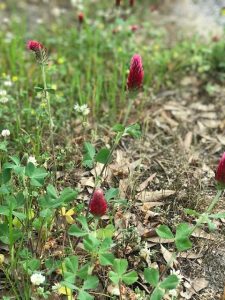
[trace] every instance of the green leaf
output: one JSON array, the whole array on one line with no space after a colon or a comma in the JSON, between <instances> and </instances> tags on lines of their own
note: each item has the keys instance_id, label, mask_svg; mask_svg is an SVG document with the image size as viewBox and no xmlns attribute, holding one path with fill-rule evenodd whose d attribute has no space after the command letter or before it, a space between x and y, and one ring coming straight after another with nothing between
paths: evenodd
<instances>
[{"instance_id":1,"label":"green leaf","mask_svg":"<svg viewBox=\"0 0 225 300\"><path fill-rule=\"evenodd\" d=\"M46 88L46 91L51 94L55 94L56 90L52 88Z\"/></svg>"},{"instance_id":2,"label":"green leaf","mask_svg":"<svg viewBox=\"0 0 225 300\"><path fill-rule=\"evenodd\" d=\"M108 162L110 153L110 150L106 148L102 148L97 154L95 158L96 161L100 163L105 164Z\"/></svg>"},{"instance_id":3,"label":"green leaf","mask_svg":"<svg viewBox=\"0 0 225 300\"><path fill-rule=\"evenodd\" d=\"M125 126L121 124L117 124L113 126L112 130L115 132L122 132L120 133L124 132L125 128Z\"/></svg>"},{"instance_id":4,"label":"green leaf","mask_svg":"<svg viewBox=\"0 0 225 300\"><path fill-rule=\"evenodd\" d=\"M186 209L184 210L186 214L191 216L198 217L200 215L197 211L190 209Z\"/></svg>"},{"instance_id":5,"label":"green leaf","mask_svg":"<svg viewBox=\"0 0 225 300\"><path fill-rule=\"evenodd\" d=\"M217 219L221 219L225 218L225 212L221 212L223 213L218 213L209 215L210 218Z\"/></svg>"},{"instance_id":6,"label":"green leaf","mask_svg":"<svg viewBox=\"0 0 225 300\"><path fill-rule=\"evenodd\" d=\"M40 92L42 92L44 90L44 86L42 85L37 85L39 86L35 86L34 88L37 93Z\"/></svg>"},{"instance_id":7,"label":"green leaf","mask_svg":"<svg viewBox=\"0 0 225 300\"><path fill-rule=\"evenodd\" d=\"M87 235L87 232L79 228L77 225L73 224L74 225L71 225L68 231L68 234L74 236L79 237L83 237Z\"/></svg>"},{"instance_id":8,"label":"green leaf","mask_svg":"<svg viewBox=\"0 0 225 300\"><path fill-rule=\"evenodd\" d=\"M174 239L174 236L172 232L168 226L164 225L160 225L157 229L156 227L156 232L158 235L160 237L164 239Z\"/></svg>"},{"instance_id":9,"label":"green leaf","mask_svg":"<svg viewBox=\"0 0 225 300\"><path fill-rule=\"evenodd\" d=\"M133 124L125 128L125 132L124 133L125 135L129 135L134 138L140 138L141 136L141 129L139 124Z\"/></svg>"},{"instance_id":10,"label":"green leaf","mask_svg":"<svg viewBox=\"0 0 225 300\"><path fill-rule=\"evenodd\" d=\"M78 269L78 257L76 256L73 256L65 258L64 262L65 264L66 270L72 272L74 274L76 274Z\"/></svg>"},{"instance_id":11,"label":"green leaf","mask_svg":"<svg viewBox=\"0 0 225 300\"><path fill-rule=\"evenodd\" d=\"M108 224L105 228L101 228L97 230L97 236L99 239L112 238L114 234L115 230L114 226L112 224Z\"/></svg>"},{"instance_id":12,"label":"green leaf","mask_svg":"<svg viewBox=\"0 0 225 300\"><path fill-rule=\"evenodd\" d=\"M88 276L86 280L84 281L82 289L86 290L91 289L96 289L98 285L99 281L97 276Z\"/></svg>"},{"instance_id":13,"label":"green leaf","mask_svg":"<svg viewBox=\"0 0 225 300\"><path fill-rule=\"evenodd\" d=\"M113 262L115 258L113 254L111 253L103 253L99 254L99 259L100 263L102 266L113 265Z\"/></svg>"},{"instance_id":14,"label":"green leaf","mask_svg":"<svg viewBox=\"0 0 225 300\"><path fill-rule=\"evenodd\" d=\"M83 279L83 280L87 278L88 274L89 274L90 262L84 265L78 270L77 275L79 278Z\"/></svg>"},{"instance_id":15,"label":"green leaf","mask_svg":"<svg viewBox=\"0 0 225 300\"><path fill-rule=\"evenodd\" d=\"M157 269L151 268L145 268L144 272L144 276L145 280L149 283L154 287L156 287L159 281L159 271Z\"/></svg>"},{"instance_id":16,"label":"green leaf","mask_svg":"<svg viewBox=\"0 0 225 300\"><path fill-rule=\"evenodd\" d=\"M113 245L113 240L111 238L107 237L102 241L102 242L99 248L99 252L104 253L102 252L107 252L110 248L111 250L112 243Z\"/></svg>"},{"instance_id":17,"label":"green leaf","mask_svg":"<svg viewBox=\"0 0 225 300\"><path fill-rule=\"evenodd\" d=\"M8 206L0 206L0 215L2 215L9 216L10 212L10 210Z\"/></svg>"},{"instance_id":18,"label":"green leaf","mask_svg":"<svg viewBox=\"0 0 225 300\"><path fill-rule=\"evenodd\" d=\"M119 282L121 278L121 276L119 276L116 272L112 271L109 272L109 277L112 282L117 285Z\"/></svg>"},{"instance_id":19,"label":"green leaf","mask_svg":"<svg viewBox=\"0 0 225 300\"><path fill-rule=\"evenodd\" d=\"M81 224L83 229L87 232L89 232L89 227L88 226L87 219L83 216L79 216L78 218L77 216L77 221Z\"/></svg>"},{"instance_id":20,"label":"green leaf","mask_svg":"<svg viewBox=\"0 0 225 300\"><path fill-rule=\"evenodd\" d=\"M113 268L115 272L119 275L121 275L125 273L128 267L128 263L126 259L115 259L113 264Z\"/></svg>"},{"instance_id":21,"label":"green leaf","mask_svg":"<svg viewBox=\"0 0 225 300\"><path fill-rule=\"evenodd\" d=\"M180 251L184 251L192 247L192 243L189 239L189 237L191 233L192 229L189 225L185 223L182 223L178 225L176 229L175 242L176 246L179 252Z\"/></svg>"},{"instance_id":22,"label":"green leaf","mask_svg":"<svg viewBox=\"0 0 225 300\"><path fill-rule=\"evenodd\" d=\"M210 231L213 231L217 229L217 225L212 222L210 221L212 220L208 220L207 225L208 223L208 227Z\"/></svg>"},{"instance_id":23,"label":"green leaf","mask_svg":"<svg viewBox=\"0 0 225 300\"><path fill-rule=\"evenodd\" d=\"M179 283L179 280L177 276L175 275L170 275L160 283L160 287L163 289L169 290L174 289L176 288Z\"/></svg>"},{"instance_id":24,"label":"green leaf","mask_svg":"<svg viewBox=\"0 0 225 300\"><path fill-rule=\"evenodd\" d=\"M191 248L192 246L192 242L188 239L190 238L184 237L183 238L175 239L175 244L179 252L180 251L185 251Z\"/></svg>"},{"instance_id":25,"label":"green leaf","mask_svg":"<svg viewBox=\"0 0 225 300\"><path fill-rule=\"evenodd\" d=\"M105 197L107 201L108 201L117 197L118 197L119 193L119 189L117 188L111 188L105 193Z\"/></svg>"},{"instance_id":26,"label":"green leaf","mask_svg":"<svg viewBox=\"0 0 225 300\"><path fill-rule=\"evenodd\" d=\"M85 167L91 168L93 167L94 157L96 152L95 148L91 143L87 142L85 142L84 145L84 154L83 161L82 165Z\"/></svg>"},{"instance_id":27,"label":"green leaf","mask_svg":"<svg viewBox=\"0 0 225 300\"><path fill-rule=\"evenodd\" d=\"M130 285L137 281L138 277L137 272L133 271L132 271L130 272L129 272L123 275L122 278L123 282L128 285Z\"/></svg>"},{"instance_id":28,"label":"green leaf","mask_svg":"<svg viewBox=\"0 0 225 300\"><path fill-rule=\"evenodd\" d=\"M5 184L9 182L11 178L11 169L3 169L3 170L0 176L1 183Z\"/></svg>"},{"instance_id":29,"label":"green leaf","mask_svg":"<svg viewBox=\"0 0 225 300\"><path fill-rule=\"evenodd\" d=\"M100 243L100 241L96 238L94 236L88 235L83 241L84 246L85 250L86 250L93 253L94 252L96 252L96 250Z\"/></svg>"},{"instance_id":30,"label":"green leaf","mask_svg":"<svg viewBox=\"0 0 225 300\"><path fill-rule=\"evenodd\" d=\"M78 296L78 298L76 299L81 300L93 300L94 298L94 297L85 291L84 290L80 290Z\"/></svg>"},{"instance_id":31,"label":"green leaf","mask_svg":"<svg viewBox=\"0 0 225 300\"><path fill-rule=\"evenodd\" d=\"M44 180L47 175L48 175L47 171L43 168L35 168L33 172L29 177L31 180L31 185L39 187L43 185L44 184Z\"/></svg>"},{"instance_id":32,"label":"green leaf","mask_svg":"<svg viewBox=\"0 0 225 300\"><path fill-rule=\"evenodd\" d=\"M161 300L165 294L165 290L163 290L159 287L158 287L156 288L155 288L150 298L150 300Z\"/></svg>"},{"instance_id":33,"label":"green leaf","mask_svg":"<svg viewBox=\"0 0 225 300\"><path fill-rule=\"evenodd\" d=\"M58 198L58 194L57 191L53 185L49 184L47 187L47 192L50 197L54 199L57 199Z\"/></svg>"},{"instance_id":34,"label":"green leaf","mask_svg":"<svg viewBox=\"0 0 225 300\"><path fill-rule=\"evenodd\" d=\"M0 151L7 152L7 145L8 145L7 141L4 141L0 143Z\"/></svg>"},{"instance_id":35,"label":"green leaf","mask_svg":"<svg viewBox=\"0 0 225 300\"><path fill-rule=\"evenodd\" d=\"M32 271L30 272L33 273L35 271L39 270L40 266L41 265L40 260L34 258L32 259L31 259L23 263L23 266L24 270L28 271Z\"/></svg>"},{"instance_id":36,"label":"green leaf","mask_svg":"<svg viewBox=\"0 0 225 300\"><path fill-rule=\"evenodd\" d=\"M186 237L189 237L190 233L191 233L192 229L187 223L182 223L178 225L176 229L176 232L175 239Z\"/></svg>"},{"instance_id":37,"label":"green leaf","mask_svg":"<svg viewBox=\"0 0 225 300\"><path fill-rule=\"evenodd\" d=\"M35 167L33 163L29 162L26 167L25 170L25 175L29 177L32 177L33 173L34 173Z\"/></svg>"},{"instance_id":38,"label":"green leaf","mask_svg":"<svg viewBox=\"0 0 225 300\"><path fill-rule=\"evenodd\" d=\"M65 188L61 193L59 199L60 202L67 204L72 201L76 199L78 194L78 191L74 190L71 188Z\"/></svg>"}]
</instances>

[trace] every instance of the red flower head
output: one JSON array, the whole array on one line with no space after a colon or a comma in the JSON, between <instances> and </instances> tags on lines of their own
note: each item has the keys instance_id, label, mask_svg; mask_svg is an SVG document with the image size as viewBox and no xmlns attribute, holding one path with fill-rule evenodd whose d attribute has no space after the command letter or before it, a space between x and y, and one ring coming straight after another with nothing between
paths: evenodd
<instances>
[{"instance_id":1,"label":"red flower head","mask_svg":"<svg viewBox=\"0 0 225 300\"><path fill-rule=\"evenodd\" d=\"M29 40L27 43L27 49L32 51L35 52L36 58L39 63L46 63L48 59L47 52L46 48L40 43L37 41L33 40Z\"/></svg>"},{"instance_id":2,"label":"red flower head","mask_svg":"<svg viewBox=\"0 0 225 300\"><path fill-rule=\"evenodd\" d=\"M33 40L29 40L27 43L27 49L35 52L35 53L41 50L42 49L44 49L44 46L42 44L37 41Z\"/></svg>"},{"instance_id":3,"label":"red flower head","mask_svg":"<svg viewBox=\"0 0 225 300\"><path fill-rule=\"evenodd\" d=\"M221 159L220 159L216 172L215 176L215 180L222 184L225 184L225 152L224 152Z\"/></svg>"},{"instance_id":4,"label":"red flower head","mask_svg":"<svg viewBox=\"0 0 225 300\"><path fill-rule=\"evenodd\" d=\"M136 54L132 57L130 65L130 69L127 81L127 86L128 90L132 90L141 88L144 76L144 72L142 64L142 59L140 55Z\"/></svg>"},{"instance_id":5,"label":"red flower head","mask_svg":"<svg viewBox=\"0 0 225 300\"><path fill-rule=\"evenodd\" d=\"M91 213L95 216L100 217L104 215L106 213L107 209L107 203L104 196L103 191L100 189L96 189L94 192L94 193L90 202L90 204L89 208Z\"/></svg>"},{"instance_id":6,"label":"red flower head","mask_svg":"<svg viewBox=\"0 0 225 300\"><path fill-rule=\"evenodd\" d=\"M78 20L80 24L83 23L84 19L84 15L81 11L78 15Z\"/></svg>"},{"instance_id":7,"label":"red flower head","mask_svg":"<svg viewBox=\"0 0 225 300\"><path fill-rule=\"evenodd\" d=\"M130 0L129 2L131 7L133 7L135 2L135 0Z\"/></svg>"},{"instance_id":8,"label":"red flower head","mask_svg":"<svg viewBox=\"0 0 225 300\"><path fill-rule=\"evenodd\" d=\"M131 25L130 27L131 31L135 32L136 31L140 28L139 27L138 25Z\"/></svg>"},{"instance_id":9,"label":"red flower head","mask_svg":"<svg viewBox=\"0 0 225 300\"><path fill-rule=\"evenodd\" d=\"M116 0L116 6L120 6L121 2L121 0Z\"/></svg>"}]
</instances>

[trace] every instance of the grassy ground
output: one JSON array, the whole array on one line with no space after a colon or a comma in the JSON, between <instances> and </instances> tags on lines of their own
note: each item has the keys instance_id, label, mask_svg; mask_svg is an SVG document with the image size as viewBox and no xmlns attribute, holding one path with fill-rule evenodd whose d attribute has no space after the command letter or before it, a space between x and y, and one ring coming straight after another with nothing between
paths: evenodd
<instances>
[{"instance_id":1,"label":"grassy ground","mask_svg":"<svg viewBox=\"0 0 225 300\"><path fill-rule=\"evenodd\" d=\"M225 73L224 41L215 37L209 42L205 42L197 36L177 40L170 44L167 28L158 25L157 15L153 13L155 3L146 1L131 8L124 3L121 8L104 1L93 1L80 7L78 2L72 7L68 4L45 4L39 6L23 1L16 8L14 1L7 1L0 4L3 29L0 33L0 106L0 133L4 129L10 129L10 137L1 137L0 236L0 299L98 299L161 299L159 295L154 297L154 275L144 276L145 269L159 271L161 281L176 271L181 281L173 297L168 288L162 288L164 299L220 299L224 286L224 214L210 221L209 228L205 222L189 236L182 230L183 240L174 242L173 238L162 239L156 229L161 225L169 226L174 234L180 224L195 225L198 218L197 212L204 213L216 193L214 171L225 144L224 135L225 114L223 110L224 94L223 82ZM138 126L120 130L124 136L114 145L115 131L113 126L124 121L130 96L125 87L131 58L135 52L142 56L145 74L143 88L134 98L127 125L140 124L142 134L140 138ZM109 203L108 213L96 224L90 215L85 219L85 211L95 185L101 186ZM45 69L48 92L43 91L43 79L40 66L32 53L28 52L25 47L27 39L35 39L44 44L48 51L49 61ZM121 259L128 261L129 276L117 280L120 268L114 264L125 264ZM91 113L86 116L79 115L74 109L75 104L87 104ZM46 276L44 284L38 286L31 283L31 276L40 272ZM222 199L213 212L224 213ZM54 126L49 125L48 100L51 104L51 115ZM116 148L109 162L106 157L113 144ZM79 24L78 13L82 10L84 14L84 22ZM86 221L89 225L89 233L85 232ZM172 262L171 257L176 254L176 261ZM179 251L180 246L184 247L186 251ZM34 156L38 165L32 160ZM106 169L101 173L104 164Z\"/></svg>"}]
</instances>

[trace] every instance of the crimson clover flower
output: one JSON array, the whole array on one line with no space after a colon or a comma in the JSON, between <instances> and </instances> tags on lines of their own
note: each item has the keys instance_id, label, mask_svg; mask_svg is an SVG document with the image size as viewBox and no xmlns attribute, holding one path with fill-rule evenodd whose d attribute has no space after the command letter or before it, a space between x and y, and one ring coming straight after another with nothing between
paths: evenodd
<instances>
[{"instance_id":1,"label":"crimson clover flower","mask_svg":"<svg viewBox=\"0 0 225 300\"><path fill-rule=\"evenodd\" d=\"M223 185L225 185L225 152L224 152L219 162L215 175L215 180L219 183Z\"/></svg>"},{"instance_id":2,"label":"crimson clover flower","mask_svg":"<svg viewBox=\"0 0 225 300\"><path fill-rule=\"evenodd\" d=\"M96 189L93 194L92 199L91 199L89 208L91 213L95 216L100 217L104 215L106 213L107 209L107 203L102 190L100 189Z\"/></svg>"},{"instance_id":3,"label":"crimson clover flower","mask_svg":"<svg viewBox=\"0 0 225 300\"><path fill-rule=\"evenodd\" d=\"M45 63L47 60L47 51L45 47L39 42L35 40L29 40L27 43L27 49L34 52L36 56L37 61L41 63Z\"/></svg>"},{"instance_id":4,"label":"crimson clover flower","mask_svg":"<svg viewBox=\"0 0 225 300\"><path fill-rule=\"evenodd\" d=\"M78 20L81 25L84 21L84 15L81 11L78 15Z\"/></svg>"},{"instance_id":5,"label":"crimson clover flower","mask_svg":"<svg viewBox=\"0 0 225 300\"><path fill-rule=\"evenodd\" d=\"M141 88L144 76L144 72L142 63L142 59L140 55L138 54L136 54L132 57L130 65L130 69L127 81L127 86L128 90L132 90L139 89Z\"/></svg>"}]
</instances>

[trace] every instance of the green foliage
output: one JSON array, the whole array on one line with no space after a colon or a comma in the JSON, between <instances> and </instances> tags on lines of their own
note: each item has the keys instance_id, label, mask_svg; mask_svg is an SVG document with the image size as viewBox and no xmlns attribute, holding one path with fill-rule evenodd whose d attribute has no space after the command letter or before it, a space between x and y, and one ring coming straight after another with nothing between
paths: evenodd
<instances>
[{"instance_id":1,"label":"green foliage","mask_svg":"<svg viewBox=\"0 0 225 300\"><path fill-rule=\"evenodd\" d=\"M134 271L126 272L128 267L128 263L126 259L115 259L113 263L113 271L110 271L109 273L109 277L111 281L115 284L119 284L119 282L123 282L128 285L130 285L137 281L138 277L137 273Z\"/></svg>"}]
</instances>

